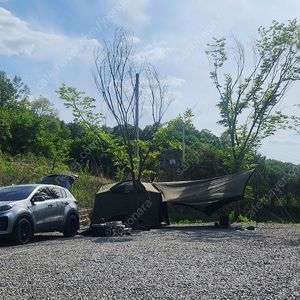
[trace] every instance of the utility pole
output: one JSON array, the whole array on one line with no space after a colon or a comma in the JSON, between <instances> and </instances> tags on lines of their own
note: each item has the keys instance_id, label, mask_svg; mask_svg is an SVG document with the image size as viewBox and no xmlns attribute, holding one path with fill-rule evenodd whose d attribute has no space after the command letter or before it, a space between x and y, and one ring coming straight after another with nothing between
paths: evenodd
<instances>
[{"instance_id":1,"label":"utility pole","mask_svg":"<svg viewBox=\"0 0 300 300\"><path fill-rule=\"evenodd\" d=\"M135 135L136 139L135 144L135 156L137 160L136 166L136 170L138 174L139 166L138 160L139 156L139 148L138 144L139 134L139 74L136 74L135 94Z\"/></svg>"},{"instance_id":2,"label":"utility pole","mask_svg":"<svg viewBox=\"0 0 300 300\"><path fill-rule=\"evenodd\" d=\"M183 120L182 135L182 163L186 162L185 161L185 123Z\"/></svg>"}]
</instances>

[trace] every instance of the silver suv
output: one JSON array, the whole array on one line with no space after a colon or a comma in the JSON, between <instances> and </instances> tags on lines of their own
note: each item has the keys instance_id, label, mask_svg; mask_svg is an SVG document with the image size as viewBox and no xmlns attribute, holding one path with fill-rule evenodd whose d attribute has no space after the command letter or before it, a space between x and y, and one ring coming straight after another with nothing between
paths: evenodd
<instances>
[{"instance_id":1,"label":"silver suv","mask_svg":"<svg viewBox=\"0 0 300 300\"><path fill-rule=\"evenodd\" d=\"M25 244L29 242L34 233L43 232L59 231L68 237L74 237L79 227L79 218L77 206L77 201L68 189L78 176L67 174L51 174L41 179L38 184L14 185L0 188L0 237L11 236L16 244Z\"/></svg>"}]
</instances>

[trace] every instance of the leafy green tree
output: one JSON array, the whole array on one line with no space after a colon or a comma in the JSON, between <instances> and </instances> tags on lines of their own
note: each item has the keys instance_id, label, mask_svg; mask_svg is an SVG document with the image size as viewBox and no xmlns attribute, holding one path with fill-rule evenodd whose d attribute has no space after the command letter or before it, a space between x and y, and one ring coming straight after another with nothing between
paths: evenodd
<instances>
[{"instance_id":1,"label":"leafy green tree","mask_svg":"<svg viewBox=\"0 0 300 300\"><path fill-rule=\"evenodd\" d=\"M11 81L7 76L6 72L0 70L0 129L1 133L0 138L0 150L6 152L12 150L12 143L14 138L12 132L14 123L13 119L15 115L19 115L27 112L28 100L28 96L30 92L28 86L23 83L20 77L16 76Z\"/></svg>"},{"instance_id":2,"label":"leafy green tree","mask_svg":"<svg viewBox=\"0 0 300 300\"><path fill-rule=\"evenodd\" d=\"M11 137L12 137L9 143L9 149L7 149L12 155L23 154L29 152L36 154L39 154L41 150L40 143L37 141L42 141L38 137L39 133L43 130L41 121L31 112L27 110L21 113L17 111L11 111L10 113L11 123L10 127Z\"/></svg>"},{"instance_id":3,"label":"leafy green tree","mask_svg":"<svg viewBox=\"0 0 300 300\"><path fill-rule=\"evenodd\" d=\"M84 128L85 127L80 124L73 122L69 123L67 125L70 131L71 135L71 139L74 139L78 137L79 138L83 137L85 132Z\"/></svg>"},{"instance_id":4,"label":"leafy green tree","mask_svg":"<svg viewBox=\"0 0 300 300\"><path fill-rule=\"evenodd\" d=\"M293 115L292 117L291 115L291 118L294 124L294 127L290 126L290 128L295 130L299 133L297 134L300 134L300 117L298 116ZM293 105L296 107L300 107L300 104L295 104L297 105Z\"/></svg>"},{"instance_id":5,"label":"leafy green tree","mask_svg":"<svg viewBox=\"0 0 300 300\"><path fill-rule=\"evenodd\" d=\"M77 89L73 87L68 86L63 82L62 85L56 92L59 94L59 98L66 102L63 104L68 108L72 109L74 120L75 123L82 124L89 127L99 127L100 120L103 120L103 116L100 112L96 112L97 107L96 106L96 99L91 97L85 96L85 92L81 91L77 91Z\"/></svg>"},{"instance_id":6,"label":"leafy green tree","mask_svg":"<svg viewBox=\"0 0 300 300\"><path fill-rule=\"evenodd\" d=\"M26 103L24 104L28 105L28 99L30 94L30 90L28 86L22 81L21 77L15 75L12 81L12 82L14 89L14 100L20 101Z\"/></svg>"},{"instance_id":7,"label":"leafy green tree","mask_svg":"<svg viewBox=\"0 0 300 300\"><path fill-rule=\"evenodd\" d=\"M40 95L39 97L31 102L30 103L30 108L36 115L41 116L47 115L48 116L52 118L58 118L59 116L59 112L55 107L54 103L53 103L48 99L44 96Z\"/></svg>"},{"instance_id":8,"label":"leafy green tree","mask_svg":"<svg viewBox=\"0 0 300 300\"><path fill-rule=\"evenodd\" d=\"M210 49L206 52L210 61L211 70L210 75L221 99L217 105L220 111L221 118L217 123L227 128L223 134L228 142L228 148L231 155L228 162L233 172L238 172L248 168L254 152L260 145L263 139L273 134L279 126L283 127L287 121L287 117L280 112L276 108L294 81L300 80L300 28L295 18L286 25L274 21L269 30L261 26L258 30L258 36L254 41L252 47L254 58L254 67L249 73L245 74L249 69L246 65L246 51L244 45L233 37L235 54L234 58L237 68L235 77L226 72L222 81L218 73L228 59L225 38L214 39L215 43L210 45ZM239 214L238 208L234 214Z\"/></svg>"},{"instance_id":9,"label":"leafy green tree","mask_svg":"<svg viewBox=\"0 0 300 300\"><path fill-rule=\"evenodd\" d=\"M121 127L118 126L114 126L112 130L112 134L116 137L118 137L122 138L122 131L123 133L125 129ZM136 130L134 126L128 123L127 128L130 140L134 140L135 138ZM140 135L141 133L141 129L139 129ZM152 139L151 138L150 136L148 140Z\"/></svg>"},{"instance_id":10,"label":"leafy green tree","mask_svg":"<svg viewBox=\"0 0 300 300\"><path fill-rule=\"evenodd\" d=\"M1 107L8 104L10 101L14 100L15 90L14 86L10 79L7 76L6 72L2 71L0 71L0 107Z\"/></svg>"},{"instance_id":11,"label":"leafy green tree","mask_svg":"<svg viewBox=\"0 0 300 300\"><path fill-rule=\"evenodd\" d=\"M0 138L0 150L6 152L9 147L9 142L12 138L11 131L10 132L11 126L11 114L10 110L6 107L0 107L0 133L1 131Z\"/></svg>"},{"instance_id":12,"label":"leafy green tree","mask_svg":"<svg viewBox=\"0 0 300 300\"><path fill-rule=\"evenodd\" d=\"M165 142L159 159L162 161L162 169L165 174L160 176L165 180L184 180L201 179L228 174L228 168L223 165L223 161L228 154L224 152L219 138L206 129L199 131L194 127L191 119L193 115L191 110L189 108L182 117L180 114L177 118L173 119L166 123L162 130L165 136L164 140ZM183 132L185 137L184 147L183 146ZM185 150L184 160L183 158L183 147Z\"/></svg>"},{"instance_id":13,"label":"leafy green tree","mask_svg":"<svg viewBox=\"0 0 300 300\"><path fill-rule=\"evenodd\" d=\"M103 115L99 112L95 112L96 106L96 99L86 96L84 96L86 92L80 91L73 87L69 87L64 82L61 87L56 91L61 99L66 102L64 104L67 108L71 108L74 116L74 122L69 124L72 140L73 140L70 146L70 155L73 160L70 164L76 168L83 169L91 171L94 174L103 174L110 177L113 175L113 170L112 161L116 161L122 156L118 155L113 155L112 149L118 149L115 141L110 134L106 134L104 130L101 129L99 123L103 119Z\"/></svg>"},{"instance_id":14,"label":"leafy green tree","mask_svg":"<svg viewBox=\"0 0 300 300\"><path fill-rule=\"evenodd\" d=\"M233 37L235 45L235 61L237 65L237 72L235 77L228 73L224 74L224 79L222 83L220 79L219 71L224 65L227 59L225 38L219 39L215 39L215 44L210 45L210 50L206 52L210 60L211 71L210 75L216 87L220 97L220 101L217 105L220 110L221 120L217 122L226 128L224 135L228 136L229 147L232 157L231 165L234 173L248 167L244 165L245 157L259 146L263 138L273 135L277 128L285 123L287 117L280 112L276 111L276 107L282 99L293 82L300 80L300 28L296 20L288 21L288 25L283 24L273 21L273 25L268 29L260 27L258 31L259 37L253 42L254 67L250 74L245 75L247 69L245 63L245 49L242 43Z\"/></svg>"},{"instance_id":15,"label":"leafy green tree","mask_svg":"<svg viewBox=\"0 0 300 300\"><path fill-rule=\"evenodd\" d=\"M18 106L22 106L27 107L29 102L28 103L28 98L30 93L30 89L27 85L23 83L22 79L18 76L15 76L12 81L8 78L6 72L2 71L0 71L0 106L1 108L4 104L8 107L16 109L16 104L18 104Z\"/></svg>"},{"instance_id":16,"label":"leafy green tree","mask_svg":"<svg viewBox=\"0 0 300 300\"><path fill-rule=\"evenodd\" d=\"M255 153L253 159L253 166L255 166L256 170L251 177L249 184L250 185L252 189L252 195L254 204L255 203L260 202L260 198L264 196L263 195L267 193L269 189L267 185L268 179L268 170L267 166L266 157L259 155L261 154Z\"/></svg>"},{"instance_id":17,"label":"leafy green tree","mask_svg":"<svg viewBox=\"0 0 300 300\"><path fill-rule=\"evenodd\" d=\"M214 146L209 144L204 144L200 142L196 142L190 147L188 147L185 161L182 164L176 171L182 175L182 179L187 180L195 180L211 178L224 175L229 173L227 168L223 164L224 158L226 154L224 151L218 149Z\"/></svg>"}]
</instances>

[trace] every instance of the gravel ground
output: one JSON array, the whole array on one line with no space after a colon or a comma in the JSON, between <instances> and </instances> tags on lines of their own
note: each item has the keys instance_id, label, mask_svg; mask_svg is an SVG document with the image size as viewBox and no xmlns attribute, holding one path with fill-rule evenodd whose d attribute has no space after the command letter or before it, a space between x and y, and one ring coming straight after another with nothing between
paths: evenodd
<instances>
[{"instance_id":1,"label":"gravel ground","mask_svg":"<svg viewBox=\"0 0 300 300\"><path fill-rule=\"evenodd\" d=\"M300 299L299 257L300 247L300 228L295 225L281 225L259 224L259 230L253 231L248 230L236 231L233 226L228 229L215 228L207 224L200 226L171 226L157 230L133 232L131 236L115 237L95 237L79 235L74 238L65 238L59 234L36 236L30 244L23 246L13 246L5 242L0 242L0 299L6 299L144 299L264 299Z\"/></svg>"}]
</instances>

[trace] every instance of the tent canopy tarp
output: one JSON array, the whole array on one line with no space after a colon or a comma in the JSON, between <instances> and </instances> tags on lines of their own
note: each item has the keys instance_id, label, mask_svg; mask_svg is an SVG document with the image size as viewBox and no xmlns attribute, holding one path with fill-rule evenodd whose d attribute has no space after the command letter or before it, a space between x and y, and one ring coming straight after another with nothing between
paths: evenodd
<instances>
[{"instance_id":1,"label":"tent canopy tarp","mask_svg":"<svg viewBox=\"0 0 300 300\"><path fill-rule=\"evenodd\" d=\"M242 200L244 197L244 193L246 185L250 177L254 170L252 170L241 174L237 174L214 178L210 179L189 181L169 182L156 182L152 184L162 193L162 201L185 205L193 207L208 215L210 215L222 206L235 201Z\"/></svg>"}]
</instances>

